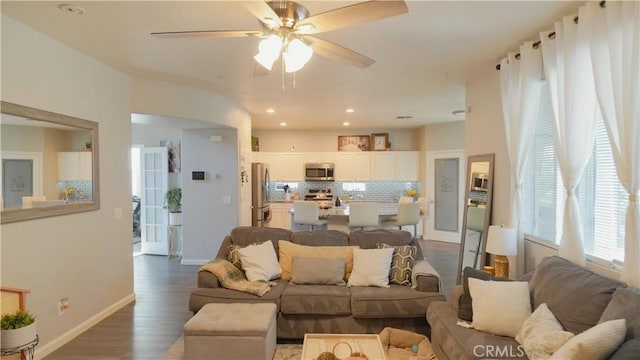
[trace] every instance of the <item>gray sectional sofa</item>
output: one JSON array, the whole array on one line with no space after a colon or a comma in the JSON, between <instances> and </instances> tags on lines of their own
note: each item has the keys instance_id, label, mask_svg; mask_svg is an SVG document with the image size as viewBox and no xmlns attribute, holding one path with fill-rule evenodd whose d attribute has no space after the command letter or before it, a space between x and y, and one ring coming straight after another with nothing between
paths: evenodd
<instances>
[{"instance_id":1,"label":"gray sectional sofa","mask_svg":"<svg viewBox=\"0 0 640 360\"><path fill-rule=\"evenodd\" d=\"M627 326L626 337L623 343L609 359L640 359L640 294L637 289L627 288L625 284L602 276L559 257L553 256L543 259L534 272L527 274L519 280L529 282L532 311L545 302L566 331L578 334L606 320L625 318ZM448 302L432 302L428 308L427 319L431 327L431 341L434 352L440 360L450 360L482 359L487 357L515 359L528 359L518 348L519 344L512 337L500 336L458 326L459 316L466 316L459 312L461 307L465 305L461 299L466 295L462 286L455 286ZM511 349L500 356L487 356L486 350L491 348L496 349ZM476 274L472 277L488 279L483 275Z\"/></svg>"},{"instance_id":2,"label":"gray sectional sofa","mask_svg":"<svg viewBox=\"0 0 640 360\"><path fill-rule=\"evenodd\" d=\"M417 249L414 271L419 271L416 289L409 286L391 284L390 288L368 287L351 287L332 285L290 285L288 281L278 279L274 287L262 297L222 288L214 275L208 272L199 272L197 278L197 288L190 294L189 309L195 313L207 303L249 303L268 302L276 304L278 312L277 319L277 334L279 338L292 339L303 339L305 333L378 333L386 326L404 329L427 335L431 332L425 316L429 303L444 300L438 274L424 259L420 246L410 233L397 230L364 230L354 231L349 234L333 230L325 230L298 232L275 228L237 227L225 238L218 251L215 259L226 259L228 246L234 244L242 247L258 242L271 241L278 255L278 240L287 240L296 244L314 246L358 246L365 249L375 248L378 243L393 245L415 245Z\"/></svg>"}]
</instances>

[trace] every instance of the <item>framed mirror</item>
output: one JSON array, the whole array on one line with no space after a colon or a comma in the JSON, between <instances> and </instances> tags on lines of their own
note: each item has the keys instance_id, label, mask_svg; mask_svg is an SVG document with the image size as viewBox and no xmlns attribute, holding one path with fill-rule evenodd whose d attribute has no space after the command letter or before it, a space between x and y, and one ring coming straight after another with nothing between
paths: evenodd
<instances>
[{"instance_id":1,"label":"framed mirror","mask_svg":"<svg viewBox=\"0 0 640 360\"><path fill-rule=\"evenodd\" d=\"M481 155L469 156L467 163L465 195L465 203L461 236L459 260L457 275L457 284L462 283L462 270L466 267L470 267L482 269L485 263L485 259L486 239L491 219L491 213L493 182L494 154L485 154Z\"/></svg>"},{"instance_id":2,"label":"framed mirror","mask_svg":"<svg viewBox=\"0 0 640 360\"><path fill-rule=\"evenodd\" d=\"M0 125L2 166L0 168L0 188L1 224L96 210L100 209L98 123L91 121L54 113L3 101L0 105Z\"/></svg>"}]
</instances>

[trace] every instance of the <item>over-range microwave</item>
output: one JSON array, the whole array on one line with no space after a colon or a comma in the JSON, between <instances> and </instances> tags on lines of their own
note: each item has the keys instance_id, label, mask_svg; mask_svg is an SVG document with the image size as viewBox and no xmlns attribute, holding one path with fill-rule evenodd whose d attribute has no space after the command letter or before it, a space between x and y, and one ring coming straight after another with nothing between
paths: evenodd
<instances>
[{"instance_id":1,"label":"over-range microwave","mask_svg":"<svg viewBox=\"0 0 640 360\"><path fill-rule=\"evenodd\" d=\"M306 163L305 166L305 181L334 181L334 163Z\"/></svg>"},{"instance_id":2,"label":"over-range microwave","mask_svg":"<svg viewBox=\"0 0 640 360\"><path fill-rule=\"evenodd\" d=\"M487 174L481 173L473 173L472 176L472 185L471 189L475 191L485 191L486 193L488 186L488 180Z\"/></svg>"}]
</instances>

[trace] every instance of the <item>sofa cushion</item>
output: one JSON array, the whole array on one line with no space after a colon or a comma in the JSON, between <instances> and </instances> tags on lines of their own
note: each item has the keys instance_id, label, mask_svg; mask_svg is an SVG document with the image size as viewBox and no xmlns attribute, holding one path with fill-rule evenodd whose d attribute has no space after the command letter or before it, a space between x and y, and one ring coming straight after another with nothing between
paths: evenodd
<instances>
[{"instance_id":1,"label":"sofa cushion","mask_svg":"<svg viewBox=\"0 0 640 360\"><path fill-rule=\"evenodd\" d=\"M563 326L564 329L575 334L582 332L596 325L616 289L627 286L623 283L604 277L558 256L545 257L537 267L530 281L530 288L532 296L532 307L537 308L540 304L545 303Z\"/></svg>"},{"instance_id":2,"label":"sofa cushion","mask_svg":"<svg viewBox=\"0 0 640 360\"><path fill-rule=\"evenodd\" d=\"M335 230L318 230L314 231L308 231L294 232L291 236L291 242L301 245L316 246L348 246L349 239L347 234L343 232Z\"/></svg>"},{"instance_id":3,"label":"sofa cushion","mask_svg":"<svg viewBox=\"0 0 640 360\"><path fill-rule=\"evenodd\" d=\"M295 244L291 242L281 240L279 243L279 260L282 271L281 278L287 280L291 280L293 257L336 258L343 259L346 261L345 274L344 279L348 280L350 274L353 266L353 247L349 246L308 246Z\"/></svg>"},{"instance_id":4,"label":"sofa cushion","mask_svg":"<svg viewBox=\"0 0 640 360\"><path fill-rule=\"evenodd\" d=\"M353 246L357 246L363 249L375 249L378 243L383 243L394 246L408 245L412 245L413 236L409 232L397 230L376 229L374 230L360 230L349 232L349 244Z\"/></svg>"},{"instance_id":5,"label":"sofa cushion","mask_svg":"<svg viewBox=\"0 0 640 360\"><path fill-rule=\"evenodd\" d=\"M259 242L263 242L268 240L272 242L277 255L278 253L278 240L289 240L293 231L285 229L275 228L261 228L246 226L242 226L236 227L230 233L231 243L241 247L245 247L251 244Z\"/></svg>"},{"instance_id":6,"label":"sofa cushion","mask_svg":"<svg viewBox=\"0 0 640 360\"><path fill-rule=\"evenodd\" d=\"M383 318L424 317L428 306L430 302L435 301L443 300L444 298L441 294L429 292L420 292L405 286L392 284L389 288L367 287L351 287L351 311L354 317L359 318Z\"/></svg>"},{"instance_id":7,"label":"sofa cushion","mask_svg":"<svg viewBox=\"0 0 640 360\"><path fill-rule=\"evenodd\" d=\"M458 318L468 321L472 321L473 317L472 298L469 289L469 278L473 278L482 280L503 281L511 281L510 279L504 278L495 277L488 274L483 271L473 268L469 267L465 267L463 271L463 293L459 300L459 304Z\"/></svg>"},{"instance_id":8,"label":"sofa cushion","mask_svg":"<svg viewBox=\"0 0 640 360\"><path fill-rule=\"evenodd\" d=\"M625 340L630 340L636 338L640 338L640 290L633 288L620 288L615 291L611 300L605 309L599 321L599 323L611 320L620 319L626 319L626 323L627 327Z\"/></svg>"},{"instance_id":9,"label":"sofa cushion","mask_svg":"<svg viewBox=\"0 0 640 360\"><path fill-rule=\"evenodd\" d=\"M306 257L293 257L292 268L292 283L300 285L346 285L344 278L346 263L345 259L308 258Z\"/></svg>"},{"instance_id":10,"label":"sofa cushion","mask_svg":"<svg viewBox=\"0 0 640 360\"><path fill-rule=\"evenodd\" d=\"M511 337L499 336L456 325L458 320L457 313L447 302L441 301L434 301L429 306L427 313L427 320L431 327L431 342L435 352L439 359L449 359L453 360L472 359L500 358L517 359L527 359L523 347L519 344ZM500 351L506 351L506 356L494 356L495 352L488 353L493 349L500 349Z\"/></svg>"},{"instance_id":11,"label":"sofa cushion","mask_svg":"<svg viewBox=\"0 0 640 360\"><path fill-rule=\"evenodd\" d=\"M288 282L280 279L274 281L274 284L268 292L261 297L254 295L234 290L227 289L219 287L217 288L198 288L192 291L189 300L189 310L195 313L203 306L208 303L261 303L259 302L275 303L278 307L280 304L280 299L283 292L287 286Z\"/></svg>"},{"instance_id":12,"label":"sofa cushion","mask_svg":"<svg viewBox=\"0 0 640 360\"><path fill-rule=\"evenodd\" d=\"M347 315L351 314L350 299L350 292L348 288L343 286L327 285L289 285L282 294L281 301L281 313L289 315L301 315L305 314L328 315Z\"/></svg>"},{"instance_id":13,"label":"sofa cushion","mask_svg":"<svg viewBox=\"0 0 640 360\"><path fill-rule=\"evenodd\" d=\"M620 346L608 360L637 360L640 353L640 338L637 338L627 341Z\"/></svg>"}]
</instances>

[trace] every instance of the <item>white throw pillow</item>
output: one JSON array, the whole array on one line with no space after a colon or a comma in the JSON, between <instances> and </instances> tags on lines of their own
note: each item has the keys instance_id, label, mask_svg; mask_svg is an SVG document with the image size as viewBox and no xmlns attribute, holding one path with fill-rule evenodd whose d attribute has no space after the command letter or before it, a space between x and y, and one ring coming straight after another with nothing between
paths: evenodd
<instances>
[{"instance_id":1,"label":"white throw pillow","mask_svg":"<svg viewBox=\"0 0 640 360\"><path fill-rule=\"evenodd\" d=\"M608 358L624 340L626 333L626 319L619 319L617 320L612 320L601 323L577 335L568 341L559 349L554 353L550 359L567 360L578 360L585 359L596 360Z\"/></svg>"},{"instance_id":2,"label":"white throw pillow","mask_svg":"<svg viewBox=\"0 0 640 360\"><path fill-rule=\"evenodd\" d=\"M575 335L571 332L565 331L554 315L545 303L542 303L527 319L522 326L515 338L523 347L529 359L534 360L538 360L547 359L567 341Z\"/></svg>"},{"instance_id":3,"label":"white throw pillow","mask_svg":"<svg viewBox=\"0 0 640 360\"><path fill-rule=\"evenodd\" d=\"M528 283L515 281L511 282L497 281L485 281L473 278L469 278L469 289L472 300L473 319L472 324L474 328L494 334L515 337L525 321L531 314L531 307Z\"/></svg>"},{"instance_id":4,"label":"white throw pillow","mask_svg":"<svg viewBox=\"0 0 640 360\"><path fill-rule=\"evenodd\" d=\"M245 272L246 277L250 281L267 281L279 278L281 274L281 269L273 246L271 241L265 241L264 243L257 245L253 245L238 249L238 252L240 256L242 268Z\"/></svg>"},{"instance_id":5,"label":"white throw pillow","mask_svg":"<svg viewBox=\"0 0 640 360\"><path fill-rule=\"evenodd\" d=\"M349 286L366 286L389 287L389 274L394 248L376 249L363 249L355 248L353 251L353 268L347 284Z\"/></svg>"}]
</instances>

